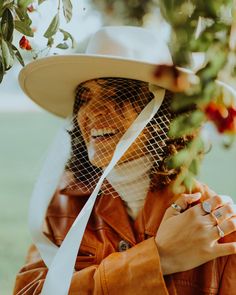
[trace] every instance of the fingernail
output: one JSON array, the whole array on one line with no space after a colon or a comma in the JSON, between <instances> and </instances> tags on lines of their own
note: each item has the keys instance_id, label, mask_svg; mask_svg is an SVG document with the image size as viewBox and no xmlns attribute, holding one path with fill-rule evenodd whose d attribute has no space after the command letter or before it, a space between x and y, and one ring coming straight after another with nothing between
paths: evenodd
<instances>
[{"instance_id":1,"label":"fingernail","mask_svg":"<svg viewBox=\"0 0 236 295\"><path fill-rule=\"evenodd\" d=\"M192 196L193 198L200 199L202 195L201 192L196 192L198 193L193 193Z\"/></svg>"}]
</instances>

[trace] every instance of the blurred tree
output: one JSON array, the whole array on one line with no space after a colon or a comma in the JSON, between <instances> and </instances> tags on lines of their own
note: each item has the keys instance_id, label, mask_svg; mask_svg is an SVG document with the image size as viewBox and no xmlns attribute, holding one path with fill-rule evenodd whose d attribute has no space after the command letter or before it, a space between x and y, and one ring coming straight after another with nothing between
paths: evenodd
<instances>
[{"instance_id":1,"label":"blurred tree","mask_svg":"<svg viewBox=\"0 0 236 295\"><path fill-rule=\"evenodd\" d=\"M144 22L144 17L151 12L153 8L157 6L154 0L140 0L142 1L134 0L122 0L118 1L106 0L91 0L92 4L98 9L100 10L103 15L105 24L118 24L133 25L142 26Z\"/></svg>"}]
</instances>

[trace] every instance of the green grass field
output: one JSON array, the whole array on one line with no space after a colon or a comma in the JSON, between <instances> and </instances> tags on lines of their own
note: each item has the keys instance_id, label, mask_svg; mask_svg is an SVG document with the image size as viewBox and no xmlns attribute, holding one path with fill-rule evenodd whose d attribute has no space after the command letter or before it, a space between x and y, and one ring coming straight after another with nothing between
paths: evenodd
<instances>
[{"instance_id":1,"label":"green grass field","mask_svg":"<svg viewBox=\"0 0 236 295\"><path fill-rule=\"evenodd\" d=\"M46 154L48 148L58 128L63 122L46 113L0 113L0 175L0 261L0 295L11 295L16 273L23 264L27 248L30 243L30 238L27 225L27 214L29 200L33 186L42 164L42 160ZM236 196L236 182L235 175L236 153L236 146L228 154L219 148L214 148L212 152L206 157L200 178L220 193Z\"/></svg>"}]
</instances>

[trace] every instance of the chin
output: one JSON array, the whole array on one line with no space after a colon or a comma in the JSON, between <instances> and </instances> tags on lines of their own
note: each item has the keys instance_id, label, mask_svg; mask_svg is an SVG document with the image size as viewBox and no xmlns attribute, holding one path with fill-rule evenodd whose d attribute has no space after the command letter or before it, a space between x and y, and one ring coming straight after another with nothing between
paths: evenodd
<instances>
[{"instance_id":1,"label":"chin","mask_svg":"<svg viewBox=\"0 0 236 295\"><path fill-rule=\"evenodd\" d=\"M103 151L100 147L100 150L95 149L93 146L89 146L87 150L88 152L88 156L90 163L94 166L98 168L106 168L110 162L114 153L112 149L111 150L103 149Z\"/></svg>"},{"instance_id":2,"label":"chin","mask_svg":"<svg viewBox=\"0 0 236 295\"><path fill-rule=\"evenodd\" d=\"M108 165L110 161L106 161L99 159L93 159L95 158L91 159L89 158L90 163L94 166L98 168L106 168Z\"/></svg>"},{"instance_id":3,"label":"chin","mask_svg":"<svg viewBox=\"0 0 236 295\"><path fill-rule=\"evenodd\" d=\"M110 162L112 158L112 154L104 155L104 153L100 154L102 153L88 153L89 160L93 166L97 167L98 168L106 168Z\"/></svg>"}]
</instances>

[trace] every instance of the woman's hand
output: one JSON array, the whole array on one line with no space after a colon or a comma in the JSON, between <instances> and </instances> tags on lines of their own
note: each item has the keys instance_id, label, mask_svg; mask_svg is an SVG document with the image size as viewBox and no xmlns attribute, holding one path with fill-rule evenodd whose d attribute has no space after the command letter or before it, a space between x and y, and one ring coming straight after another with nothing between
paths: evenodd
<instances>
[{"instance_id":1,"label":"woman's hand","mask_svg":"<svg viewBox=\"0 0 236 295\"><path fill-rule=\"evenodd\" d=\"M156 235L156 241L160 257L162 269L164 275L188 270L193 268L218 257L236 253L236 242L218 244L218 241L223 235L227 235L236 230L236 206L230 197L226 196L214 196L204 201L204 206L200 203L188 209L190 204L200 200L201 193L183 194L180 198L176 200L177 208L170 207L167 209ZM177 210L179 205L182 209L182 213ZM203 208L210 211L211 213L206 212Z\"/></svg>"}]
</instances>

